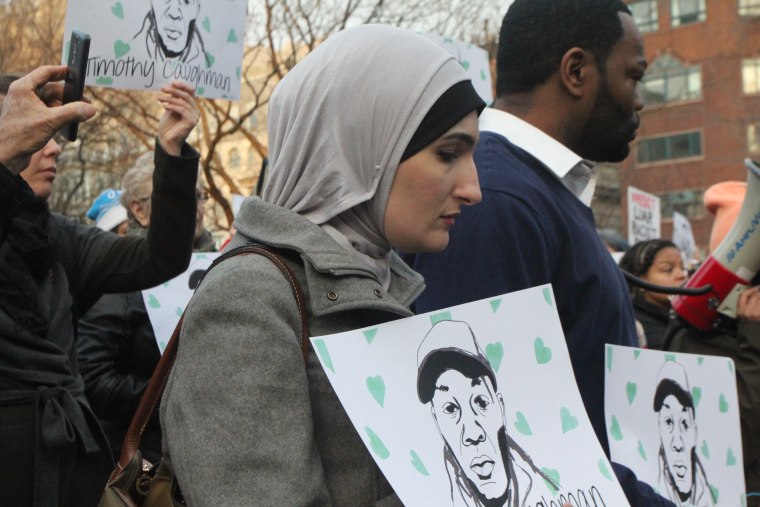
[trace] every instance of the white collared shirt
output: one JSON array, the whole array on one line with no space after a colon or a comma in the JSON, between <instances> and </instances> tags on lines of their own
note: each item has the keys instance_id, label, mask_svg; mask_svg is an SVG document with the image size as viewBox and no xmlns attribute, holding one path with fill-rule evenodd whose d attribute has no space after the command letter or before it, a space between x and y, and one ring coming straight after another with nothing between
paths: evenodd
<instances>
[{"instance_id":1,"label":"white collared shirt","mask_svg":"<svg viewBox=\"0 0 760 507\"><path fill-rule=\"evenodd\" d=\"M524 150L537 159L569 189L580 201L589 207L595 190L596 182L596 175L590 162L586 161L562 144L536 127L513 115L493 108L486 108L480 116L479 123L480 131L494 132L507 138L510 142Z\"/></svg>"}]
</instances>

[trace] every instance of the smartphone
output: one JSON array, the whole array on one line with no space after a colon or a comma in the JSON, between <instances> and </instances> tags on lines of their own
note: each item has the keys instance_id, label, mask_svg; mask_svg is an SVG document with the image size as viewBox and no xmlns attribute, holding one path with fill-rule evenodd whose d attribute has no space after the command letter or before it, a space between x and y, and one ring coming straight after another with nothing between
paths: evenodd
<instances>
[{"instance_id":1,"label":"smartphone","mask_svg":"<svg viewBox=\"0 0 760 507\"><path fill-rule=\"evenodd\" d=\"M90 45L90 35L75 28L71 34L67 64L67 70L65 78L62 104L82 100ZM77 139L78 127L78 122L72 122L64 125L61 130L61 134L66 137L69 141L74 141Z\"/></svg>"}]
</instances>

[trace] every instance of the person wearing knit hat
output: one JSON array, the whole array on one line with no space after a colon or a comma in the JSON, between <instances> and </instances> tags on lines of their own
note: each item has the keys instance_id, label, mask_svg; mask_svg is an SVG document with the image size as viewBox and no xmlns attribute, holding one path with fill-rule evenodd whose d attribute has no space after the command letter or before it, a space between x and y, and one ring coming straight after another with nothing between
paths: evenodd
<instances>
[{"instance_id":1,"label":"person wearing knit hat","mask_svg":"<svg viewBox=\"0 0 760 507\"><path fill-rule=\"evenodd\" d=\"M713 252L730 230L739 214L746 194L747 182L735 181L725 181L710 186L705 192L703 198L706 209L715 217L710 235L709 244L709 251Z\"/></svg>"},{"instance_id":2,"label":"person wearing knit hat","mask_svg":"<svg viewBox=\"0 0 760 507\"><path fill-rule=\"evenodd\" d=\"M653 402L654 411L658 413L658 427L660 440L659 461L659 492L678 506L712 507L717 500L712 495L703 466L696 452L697 438L697 429L694 403L690 389L686 372L682 365L674 361L666 361L660 370Z\"/></svg>"},{"instance_id":3,"label":"person wearing knit hat","mask_svg":"<svg viewBox=\"0 0 760 507\"><path fill-rule=\"evenodd\" d=\"M86 216L95 222L95 226L102 230L114 232L123 236L126 232L128 218L126 209L121 205L120 200L123 191L107 188L94 200L91 206L86 213Z\"/></svg>"},{"instance_id":4,"label":"person wearing knit hat","mask_svg":"<svg viewBox=\"0 0 760 507\"><path fill-rule=\"evenodd\" d=\"M503 397L498 391L496 376L468 324L460 321L439 321L433 325L418 347L418 365L417 392L420 403L429 404L433 419L444 443L444 464L450 479L452 503L453 507L510 506L523 506L533 488L533 478L539 478L554 486L554 494L560 487L533 464L530 458L507 433Z\"/></svg>"}]
</instances>

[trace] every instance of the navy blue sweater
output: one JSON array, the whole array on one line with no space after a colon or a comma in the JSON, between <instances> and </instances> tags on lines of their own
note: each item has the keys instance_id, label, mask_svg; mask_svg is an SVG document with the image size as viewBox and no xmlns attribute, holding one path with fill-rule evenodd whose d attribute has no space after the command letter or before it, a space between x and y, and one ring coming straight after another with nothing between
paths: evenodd
<instances>
[{"instance_id":1,"label":"navy blue sweater","mask_svg":"<svg viewBox=\"0 0 760 507\"><path fill-rule=\"evenodd\" d=\"M579 389L594 430L605 451L609 455L604 413L604 383L605 343L633 346L637 345L633 312L626 283L619 269L597 234L593 213L537 160L499 134L483 131L474 157L484 198L479 205L465 208L451 232L449 247L442 253L405 256L412 266L425 277L427 288L415 304L417 312L426 312L544 284L551 283ZM626 468L614 467L633 505L659 505L659 499L643 503L630 492L638 489L635 478Z\"/></svg>"}]
</instances>

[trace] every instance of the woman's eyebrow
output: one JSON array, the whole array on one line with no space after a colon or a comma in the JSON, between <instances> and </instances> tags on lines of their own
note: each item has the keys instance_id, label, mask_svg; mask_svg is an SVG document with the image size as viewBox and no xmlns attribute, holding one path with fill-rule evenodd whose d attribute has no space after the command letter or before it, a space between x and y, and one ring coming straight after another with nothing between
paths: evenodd
<instances>
[{"instance_id":1,"label":"woman's eyebrow","mask_svg":"<svg viewBox=\"0 0 760 507\"><path fill-rule=\"evenodd\" d=\"M446 134L439 139L444 140L459 140L465 143L469 146L474 146L476 142L474 137L468 134L459 132L451 132L453 133Z\"/></svg>"}]
</instances>

